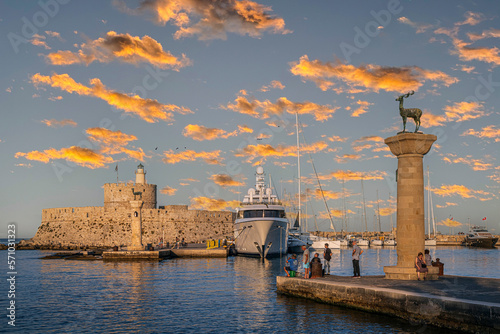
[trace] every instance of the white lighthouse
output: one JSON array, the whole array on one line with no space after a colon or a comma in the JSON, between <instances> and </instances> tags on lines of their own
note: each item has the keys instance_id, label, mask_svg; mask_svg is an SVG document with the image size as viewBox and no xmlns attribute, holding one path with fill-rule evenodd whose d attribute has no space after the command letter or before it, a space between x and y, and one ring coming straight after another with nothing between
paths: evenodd
<instances>
[{"instance_id":1,"label":"white lighthouse","mask_svg":"<svg viewBox=\"0 0 500 334\"><path fill-rule=\"evenodd\" d=\"M141 164L139 164L135 173L136 175L136 179L135 183L138 184L146 184L146 179L145 177L146 173L144 170L144 166Z\"/></svg>"}]
</instances>

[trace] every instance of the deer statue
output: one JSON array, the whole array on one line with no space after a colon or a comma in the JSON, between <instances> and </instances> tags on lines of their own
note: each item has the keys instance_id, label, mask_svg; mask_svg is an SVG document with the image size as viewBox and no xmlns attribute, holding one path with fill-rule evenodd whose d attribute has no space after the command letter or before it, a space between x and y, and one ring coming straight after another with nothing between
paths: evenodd
<instances>
[{"instance_id":1,"label":"deer statue","mask_svg":"<svg viewBox=\"0 0 500 334\"><path fill-rule=\"evenodd\" d=\"M421 110L417 108L413 108L405 109L403 106L403 100L404 98L408 98L409 96L414 94L414 91L412 91L400 96L395 100L399 102L399 106L400 114L403 120L403 126L404 124L403 133L405 132L407 119L408 117L413 118L416 126L415 133L418 131L420 124L420 119L422 114Z\"/></svg>"}]
</instances>

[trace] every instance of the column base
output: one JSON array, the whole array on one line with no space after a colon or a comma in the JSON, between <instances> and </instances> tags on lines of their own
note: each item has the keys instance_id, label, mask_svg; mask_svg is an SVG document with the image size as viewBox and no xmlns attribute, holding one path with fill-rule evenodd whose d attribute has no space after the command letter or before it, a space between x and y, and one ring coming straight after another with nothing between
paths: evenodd
<instances>
[{"instance_id":1,"label":"column base","mask_svg":"<svg viewBox=\"0 0 500 334\"><path fill-rule=\"evenodd\" d=\"M384 269L386 279L407 280L417 280L417 273L415 267L407 267L389 266L385 266ZM439 268L437 267L428 266L428 271L426 279L429 280L438 280ZM423 274L421 274L421 280L423 280Z\"/></svg>"},{"instance_id":2,"label":"column base","mask_svg":"<svg viewBox=\"0 0 500 334\"><path fill-rule=\"evenodd\" d=\"M128 245L127 250L134 251L143 251L145 250L145 246L139 245L141 246L129 246Z\"/></svg>"}]
</instances>

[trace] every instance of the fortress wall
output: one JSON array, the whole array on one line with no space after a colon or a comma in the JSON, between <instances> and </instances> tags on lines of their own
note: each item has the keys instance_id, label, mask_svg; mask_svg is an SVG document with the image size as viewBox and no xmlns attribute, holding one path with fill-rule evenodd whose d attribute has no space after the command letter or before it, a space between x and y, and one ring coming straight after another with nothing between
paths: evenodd
<instances>
[{"instance_id":1,"label":"fortress wall","mask_svg":"<svg viewBox=\"0 0 500 334\"><path fill-rule=\"evenodd\" d=\"M32 242L39 245L88 246L127 246L131 240L131 210L114 208L116 210L106 210L102 207L85 207L83 208L65 208L45 209L42 213L42 222ZM187 210L187 206L181 205L166 206L162 209L142 209L143 227L143 244L158 244L161 237L165 236L165 242L174 243L176 237L184 238L186 242L204 242L209 239L221 239L233 236L233 226L236 213L223 211Z\"/></svg>"}]
</instances>

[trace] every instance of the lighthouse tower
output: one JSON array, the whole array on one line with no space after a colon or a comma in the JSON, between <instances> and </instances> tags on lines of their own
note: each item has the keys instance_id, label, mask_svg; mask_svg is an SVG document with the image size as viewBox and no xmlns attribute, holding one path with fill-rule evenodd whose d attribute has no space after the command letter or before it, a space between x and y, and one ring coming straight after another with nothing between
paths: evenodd
<instances>
[{"instance_id":1,"label":"lighthouse tower","mask_svg":"<svg viewBox=\"0 0 500 334\"><path fill-rule=\"evenodd\" d=\"M136 179L135 183L138 184L146 184L146 179L145 177L146 173L144 170L144 166L141 164L139 164L135 173L136 175Z\"/></svg>"}]
</instances>

